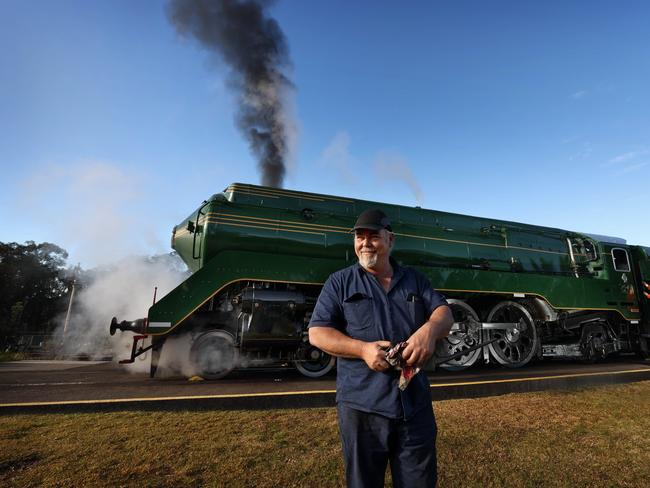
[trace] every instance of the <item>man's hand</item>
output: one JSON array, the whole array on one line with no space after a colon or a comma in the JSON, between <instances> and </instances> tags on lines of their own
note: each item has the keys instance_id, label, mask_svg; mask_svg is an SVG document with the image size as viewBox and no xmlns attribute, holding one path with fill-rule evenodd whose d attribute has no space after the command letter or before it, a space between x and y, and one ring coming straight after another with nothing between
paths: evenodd
<instances>
[{"instance_id":1,"label":"man's hand","mask_svg":"<svg viewBox=\"0 0 650 488\"><path fill-rule=\"evenodd\" d=\"M453 316L449 307L445 305L435 309L428 321L412 334L407 340L408 345L402 352L402 357L409 366L422 366L432 355L435 349L436 340L447 336L453 324Z\"/></svg>"},{"instance_id":2,"label":"man's hand","mask_svg":"<svg viewBox=\"0 0 650 488\"><path fill-rule=\"evenodd\" d=\"M432 336L431 331L427 324L425 324L414 333L407 341L407 345L402 352L402 357L409 366L422 366L432 355L435 349L436 339Z\"/></svg>"},{"instance_id":3,"label":"man's hand","mask_svg":"<svg viewBox=\"0 0 650 488\"><path fill-rule=\"evenodd\" d=\"M389 363L386 360L386 348L389 348L392 344L388 341L377 341L373 342L364 342L362 348L361 357L366 363L369 368L374 371L379 372L385 371L391 367Z\"/></svg>"},{"instance_id":4,"label":"man's hand","mask_svg":"<svg viewBox=\"0 0 650 488\"><path fill-rule=\"evenodd\" d=\"M389 348L392 344L388 341L383 341L367 342L349 337L337 329L330 327L311 327L309 330L309 340L312 345L336 357L363 359L371 370L379 372L387 370L390 366L385 357L386 352L383 348Z\"/></svg>"}]
</instances>

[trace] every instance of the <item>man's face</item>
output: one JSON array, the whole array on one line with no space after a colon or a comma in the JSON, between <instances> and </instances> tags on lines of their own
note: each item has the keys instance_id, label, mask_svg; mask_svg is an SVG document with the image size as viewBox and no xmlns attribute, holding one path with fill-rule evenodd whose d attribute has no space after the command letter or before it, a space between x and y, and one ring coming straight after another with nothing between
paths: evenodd
<instances>
[{"instance_id":1,"label":"man's face","mask_svg":"<svg viewBox=\"0 0 650 488\"><path fill-rule=\"evenodd\" d=\"M359 229L355 231L354 242L355 252L362 267L368 269L374 269L378 267L384 266L388 263L390 252L394 239L393 234L384 229L378 231L367 229Z\"/></svg>"}]
</instances>

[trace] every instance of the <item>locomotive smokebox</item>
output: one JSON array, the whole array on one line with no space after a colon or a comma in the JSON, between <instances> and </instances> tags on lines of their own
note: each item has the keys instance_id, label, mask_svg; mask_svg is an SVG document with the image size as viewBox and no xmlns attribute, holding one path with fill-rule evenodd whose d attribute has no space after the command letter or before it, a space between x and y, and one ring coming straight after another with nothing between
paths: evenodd
<instances>
[{"instance_id":1,"label":"locomotive smokebox","mask_svg":"<svg viewBox=\"0 0 650 488\"><path fill-rule=\"evenodd\" d=\"M116 330L125 331L131 331L138 334L144 334L146 331L146 319L138 319L134 321L123 321L118 323L117 318L113 317L110 325L109 332L112 337L115 334Z\"/></svg>"}]
</instances>

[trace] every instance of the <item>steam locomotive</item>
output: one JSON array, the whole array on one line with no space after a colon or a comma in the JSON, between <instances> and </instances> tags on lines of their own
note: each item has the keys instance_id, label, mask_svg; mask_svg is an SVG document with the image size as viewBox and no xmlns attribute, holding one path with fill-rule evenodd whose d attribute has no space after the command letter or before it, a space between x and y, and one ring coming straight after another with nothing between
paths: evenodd
<instances>
[{"instance_id":1,"label":"steam locomotive","mask_svg":"<svg viewBox=\"0 0 650 488\"><path fill-rule=\"evenodd\" d=\"M592 361L623 352L650 353L650 247L627 245L623 240L525 224L319 194L235 183L208 199L172 230L172 244L193 274L149 309L147 318L110 323L111 335L117 330L134 332L130 361L151 349L151 376L156 372L164 342L181 334L190 339L187 354L197 374L207 378L222 378L239 364L274 361L293 364L304 376L319 377L332 369L336 360L308 343L306 328L321 288L330 273L356 262L350 230L357 215L368 208L382 208L390 218L397 238L392 255L399 263L419 269L448 298L455 320L450 336L437 344L433 362L451 370L465 370L480 361L495 362L516 369L536 358L565 358Z\"/></svg>"}]
</instances>

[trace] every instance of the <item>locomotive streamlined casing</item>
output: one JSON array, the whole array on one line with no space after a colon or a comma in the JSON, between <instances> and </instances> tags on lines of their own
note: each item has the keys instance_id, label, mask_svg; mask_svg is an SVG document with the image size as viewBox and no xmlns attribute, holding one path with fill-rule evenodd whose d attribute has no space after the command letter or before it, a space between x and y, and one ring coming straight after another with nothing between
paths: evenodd
<instances>
[{"instance_id":1,"label":"locomotive streamlined casing","mask_svg":"<svg viewBox=\"0 0 650 488\"><path fill-rule=\"evenodd\" d=\"M597 250L597 260L589 262L576 248L572 261L567 239L588 240L586 236L564 230L372 202L233 183L224 193L215 195L175 229L172 246L195 273L149 310L149 334L165 334L180 324L198 307L226 285L239 280L256 280L276 282L322 284L330 273L355 261L349 230L358 214L368 208L381 207L391 219L397 239L393 255L399 262L418 268L428 276L436 288L450 295L482 294L539 296L557 310L595 309L613 311L626 320L641 320L638 299L631 303L619 284L622 275L614 270L607 249L617 246L607 246L591 239Z\"/></svg>"},{"instance_id":2,"label":"locomotive streamlined casing","mask_svg":"<svg viewBox=\"0 0 650 488\"><path fill-rule=\"evenodd\" d=\"M168 335L189 332L197 336L201 331L221 330L238 346L286 343L290 349L300 342L300 328L307 324L309 307L312 306L322 285L331 273L356 261L350 231L359 212L370 208L382 208L390 218L397 239L392 255L399 262L422 270L432 285L456 302L453 308L457 312L467 309L475 324L476 320L528 323L528 340L537 345L533 321L555 323L568 331L581 321L602 320L590 325L595 332L609 328L607 321L638 325L638 334L650 333L649 300L641 291L650 284L650 250L564 230L354 199L234 183L223 192L213 196L173 229L172 245L194 274L149 309L146 333L153 336L153 343L160 345ZM286 320L284 335L258 331L274 331L273 325L256 319L241 303L236 304L235 315L220 314L213 311L214 307L230 307L229 300L244 300L249 290L259 289L258 298L251 301L253 307L259 307L257 319L274 320L272 317L294 317ZM525 327L504 333L484 332L490 338L496 337L502 344L526 335ZM630 262L630 271L623 271L614 268L613 253L620 257L622 249ZM278 310L283 300L288 307L297 300L290 299L291 293L303 296L312 304L301 303L297 309ZM447 355L477 343L458 343ZM316 351L307 349L307 353L317 358ZM535 351L528 351L523 365Z\"/></svg>"}]
</instances>

